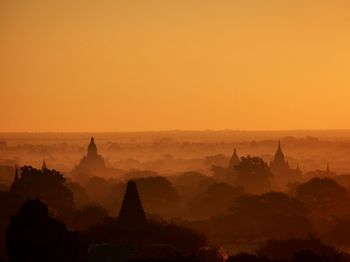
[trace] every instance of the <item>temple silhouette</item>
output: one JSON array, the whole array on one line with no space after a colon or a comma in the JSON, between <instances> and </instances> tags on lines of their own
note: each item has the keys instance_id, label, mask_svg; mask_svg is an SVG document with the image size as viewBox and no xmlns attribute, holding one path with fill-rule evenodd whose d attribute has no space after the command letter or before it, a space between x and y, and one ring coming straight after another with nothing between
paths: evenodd
<instances>
[{"instance_id":1,"label":"temple silhouette","mask_svg":"<svg viewBox=\"0 0 350 262\"><path fill-rule=\"evenodd\" d=\"M146 217L140 197L138 191L136 183L133 181L128 181L124 197L120 211L118 219L118 223L120 227L134 228L138 228L146 224Z\"/></svg>"},{"instance_id":2,"label":"temple silhouette","mask_svg":"<svg viewBox=\"0 0 350 262\"><path fill-rule=\"evenodd\" d=\"M298 165L295 169L294 169L290 167L288 162L286 159L282 149L280 141L279 140L277 149L273 159L270 163L270 169L272 173L274 176L275 182L278 186L282 187L291 182L294 182L301 174L301 172Z\"/></svg>"},{"instance_id":3,"label":"temple silhouette","mask_svg":"<svg viewBox=\"0 0 350 262\"><path fill-rule=\"evenodd\" d=\"M92 173L105 170L106 168L105 162L103 157L100 155L98 153L97 147L94 140L94 137L91 137L90 143L87 150L87 155L83 157L78 165L75 169L74 172L80 172L89 174Z\"/></svg>"},{"instance_id":4,"label":"temple silhouette","mask_svg":"<svg viewBox=\"0 0 350 262\"><path fill-rule=\"evenodd\" d=\"M17 182L18 184L19 177L18 172L18 168L19 167L15 166L15 173L13 181L10 187L10 191L13 191L15 189Z\"/></svg>"},{"instance_id":5,"label":"temple silhouette","mask_svg":"<svg viewBox=\"0 0 350 262\"><path fill-rule=\"evenodd\" d=\"M280 141L279 140L276 153L275 153L273 161L271 161L270 166L271 171L276 174L283 172L284 172L290 169L288 161L286 160L284 154L282 150Z\"/></svg>"},{"instance_id":6,"label":"temple silhouette","mask_svg":"<svg viewBox=\"0 0 350 262\"><path fill-rule=\"evenodd\" d=\"M240 164L240 160L237 153L236 148L234 148L234 151L232 156L229 162L228 169L229 170L234 172L235 171L235 167Z\"/></svg>"},{"instance_id":7,"label":"temple silhouette","mask_svg":"<svg viewBox=\"0 0 350 262\"><path fill-rule=\"evenodd\" d=\"M45 160L43 160L43 162L41 170L43 171L48 170L48 168Z\"/></svg>"}]
</instances>

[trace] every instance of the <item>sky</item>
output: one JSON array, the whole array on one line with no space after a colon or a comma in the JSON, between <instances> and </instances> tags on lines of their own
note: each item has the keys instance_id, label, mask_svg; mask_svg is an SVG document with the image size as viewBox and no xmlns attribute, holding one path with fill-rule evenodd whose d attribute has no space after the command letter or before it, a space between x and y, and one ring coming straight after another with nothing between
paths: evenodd
<instances>
[{"instance_id":1,"label":"sky","mask_svg":"<svg viewBox=\"0 0 350 262\"><path fill-rule=\"evenodd\" d=\"M117 131L230 129L251 130L333 129L350 129L350 73L350 2L346 0L184 0L130 0L126 1L88 0L0 0L0 132L38 132L55 131L60 132Z\"/></svg>"}]
</instances>

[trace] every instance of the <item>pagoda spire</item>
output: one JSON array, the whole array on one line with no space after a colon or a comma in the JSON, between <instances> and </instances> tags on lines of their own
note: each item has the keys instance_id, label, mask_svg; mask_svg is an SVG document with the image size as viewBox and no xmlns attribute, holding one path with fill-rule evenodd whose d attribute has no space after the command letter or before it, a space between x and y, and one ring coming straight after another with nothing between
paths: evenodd
<instances>
[{"instance_id":1,"label":"pagoda spire","mask_svg":"<svg viewBox=\"0 0 350 262\"><path fill-rule=\"evenodd\" d=\"M15 169L15 173L13 182L10 187L10 191L14 190L15 186L16 187L18 180L19 182L18 168L16 164Z\"/></svg>"},{"instance_id":2,"label":"pagoda spire","mask_svg":"<svg viewBox=\"0 0 350 262\"><path fill-rule=\"evenodd\" d=\"M44 171L48 169L46 163L45 159L43 160L42 169L40 170Z\"/></svg>"},{"instance_id":3,"label":"pagoda spire","mask_svg":"<svg viewBox=\"0 0 350 262\"><path fill-rule=\"evenodd\" d=\"M142 204L138 191L136 183L133 181L128 181L124 197L120 211L118 219L118 224L123 227L136 228L145 225L146 221L146 216Z\"/></svg>"},{"instance_id":4,"label":"pagoda spire","mask_svg":"<svg viewBox=\"0 0 350 262\"><path fill-rule=\"evenodd\" d=\"M230 160L228 168L234 170L236 166L240 163L240 160L237 153L236 148L234 148L234 151L232 156Z\"/></svg>"},{"instance_id":5,"label":"pagoda spire","mask_svg":"<svg viewBox=\"0 0 350 262\"><path fill-rule=\"evenodd\" d=\"M285 157L281 147L281 143L279 139L278 143L278 147L274 157L275 161L278 162L285 163Z\"/></svg>"},{"instance_id":6,"label":"pagoda spire","mask_svg":"<svg viewBox=\"0 0 350 262\"><path fill-rule=\"evenodd\" d=\"M91 137L90 143L88 147L88 152L87 156L90 157L96 157L98 155L97 152L97 147L94 141L94 137Z\"/></svg>"},{"instance_id":7,"label":"pagoda spire","mask_svg":"<svg viewBox=\"0 0 350 262\"><path fill-rule=\"evenodd\" d=\"M15 166L15 174L13 183L16 183L19 179L18 172L18 168L19 167Z\"/></svg>"},{"instance_id":8,"label":"pagoda spire","mask_svg":"<svg viewBox=\"0 0 350 262\"><path fill-rule=\"evenodd\" d=\"M282 150L281 146L281 142L279 139L278 144L277 152L279 152L283 153Z\"/></svg>"}]
</instances>

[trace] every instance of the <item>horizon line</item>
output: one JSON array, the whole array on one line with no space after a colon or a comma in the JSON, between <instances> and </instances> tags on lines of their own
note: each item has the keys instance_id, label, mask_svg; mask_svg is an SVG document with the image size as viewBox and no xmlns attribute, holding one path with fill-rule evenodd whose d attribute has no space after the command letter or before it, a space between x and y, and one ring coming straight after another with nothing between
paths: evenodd
<instances>
[{"instance_id":1,"label":"horizon line","mask_svg":"<svg viewBox=\"0 0 350 262\"><path fill-rule=\"evenodd\" d=\"M315 131L319 132L340 131L350 131L350 128L338 128L334 129L320 128L315 129L179 129L149 130L145 130L123 131L122 130L116 131L95 131L91 130L91 131L87 130L83 131L38 131L0 131L0 134L37 134L60 133L82 134L91 133L151 133L174 132L306 132Z\"/></svg>"}]
</instances>

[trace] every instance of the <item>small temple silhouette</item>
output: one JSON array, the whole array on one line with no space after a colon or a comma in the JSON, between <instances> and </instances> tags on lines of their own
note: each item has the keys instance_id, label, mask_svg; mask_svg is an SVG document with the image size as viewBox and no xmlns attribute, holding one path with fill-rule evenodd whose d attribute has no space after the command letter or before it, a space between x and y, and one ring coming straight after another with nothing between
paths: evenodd
<instances>
[{"instance_id":1,"label":"small temple silhouette","mask_svg":"<svg viewBox=\"0 0 350 262\"><path fill-rule=\"evenodd\" d=\"M17 165L16 167L15 165L15 173L13 181L10 187L10 191L13 191L15 187L19 180L18 169Z\"/></svg>"},{"instance_id":2,"label":"small temple silhouette","mask_svg":"<svg viewBox=\"0 0 350 262\"><path fill-rule=\"evenodd\" d=\"M48 170L45 159L44 158L41 170L43 171Z\"/></svg>"},{"instance_id":3,"label":"small temple silhouette","mask_svg":"<svg viewBox=\"0 0 350 262\"><path fill-rule=\"evenodd\" d=\"M270 163L270 169L273 175L274 175L275 181L277 185L282 187L291 182L293 182L301 175L301 171L298 164L295 169L294 169L290 167L288 162L286 159L281 146L281 142L279 140L277 149L273 159Z\"/></svg>"},{"instance_id":4,"label":"small temple silhouette","mask_svg":"<svg viewBox=\"0 0 350 262\"><path fill-rule=\"evenodd\" d=\"M79 164L75 169L75 171L81 172L92 173L90 172L101 171L107 168L106 167L105 162L102 156L98 154L97 147L95 143L94 137L91 137L90 143L87 150L87 155L82 158Z\"/></svg>"},{"instance_id":5,"label":"small temple silhouette","mask_svg":"<svg viewBox=\"0 0 350 262\"><path fill-rule=\"evenodd\" d=\"M20 179L19 175L18 170L19 169L17 165L13 168L15 169L15 173L13 181L10 187L10 191L13 191L16 186L16 185ZM49 170L46 164L46 162L47 161L43 160L42 169L41 167L41 172L43 173Z\"/></svg>"},{"instance_id":6,"label":"small temple silhouette","mask_svg":"<svg viewBox=\"0 0 350 262\"><path fill-rule=\"evenodd\" d=\"M119 226L129 228L138 228L146 224L146 217L136 184L134 181L128 181L124 197L118 218L118 222Z\"/></svg>"},{"instance_id":7,"label":"small temple silhouette","mask_svg":"<svg viewBox=\"0 0 350 262\"><path fill-rule=\"evenodd\" d=\"M276 153L275 153L273 161L271 161L270 166L270 168L273 173L277 173L284 172L287 170L289 170L289 165L288 161L285 160L285 158L284 154L282 150L280 140L278 143L278 147Z\"/></svg>"},{"instance_id":8,"label":"small temple silhouette","mask_svg":"<svg viewBox=\"0 0 350 262\"><path fill-rule=\"evenodd\" d=\"M233 171L235 171L235 167L240 164L240 160L237 153L236 148L234 148L234 151L229 163L228 168L228 170Z\"/></svg>"},{"instance_id":9,"label":"small temple silhouette","mask_svg":"<svg viewBox=\"0 0 350 262\"><path fill-rule=\"evenodd\" d=\"M65 225L50 216L49 214L47 205L39 199L32 200L27 200L22 206L17 214L11 218L11 222L6 231L6 251L10 261L17 262L25 261L34 262L55 261L59 262L64 261L75 261L77 256L77 249L78 243L76 233L68 232Z\"/></svg>"}]
</instances>

